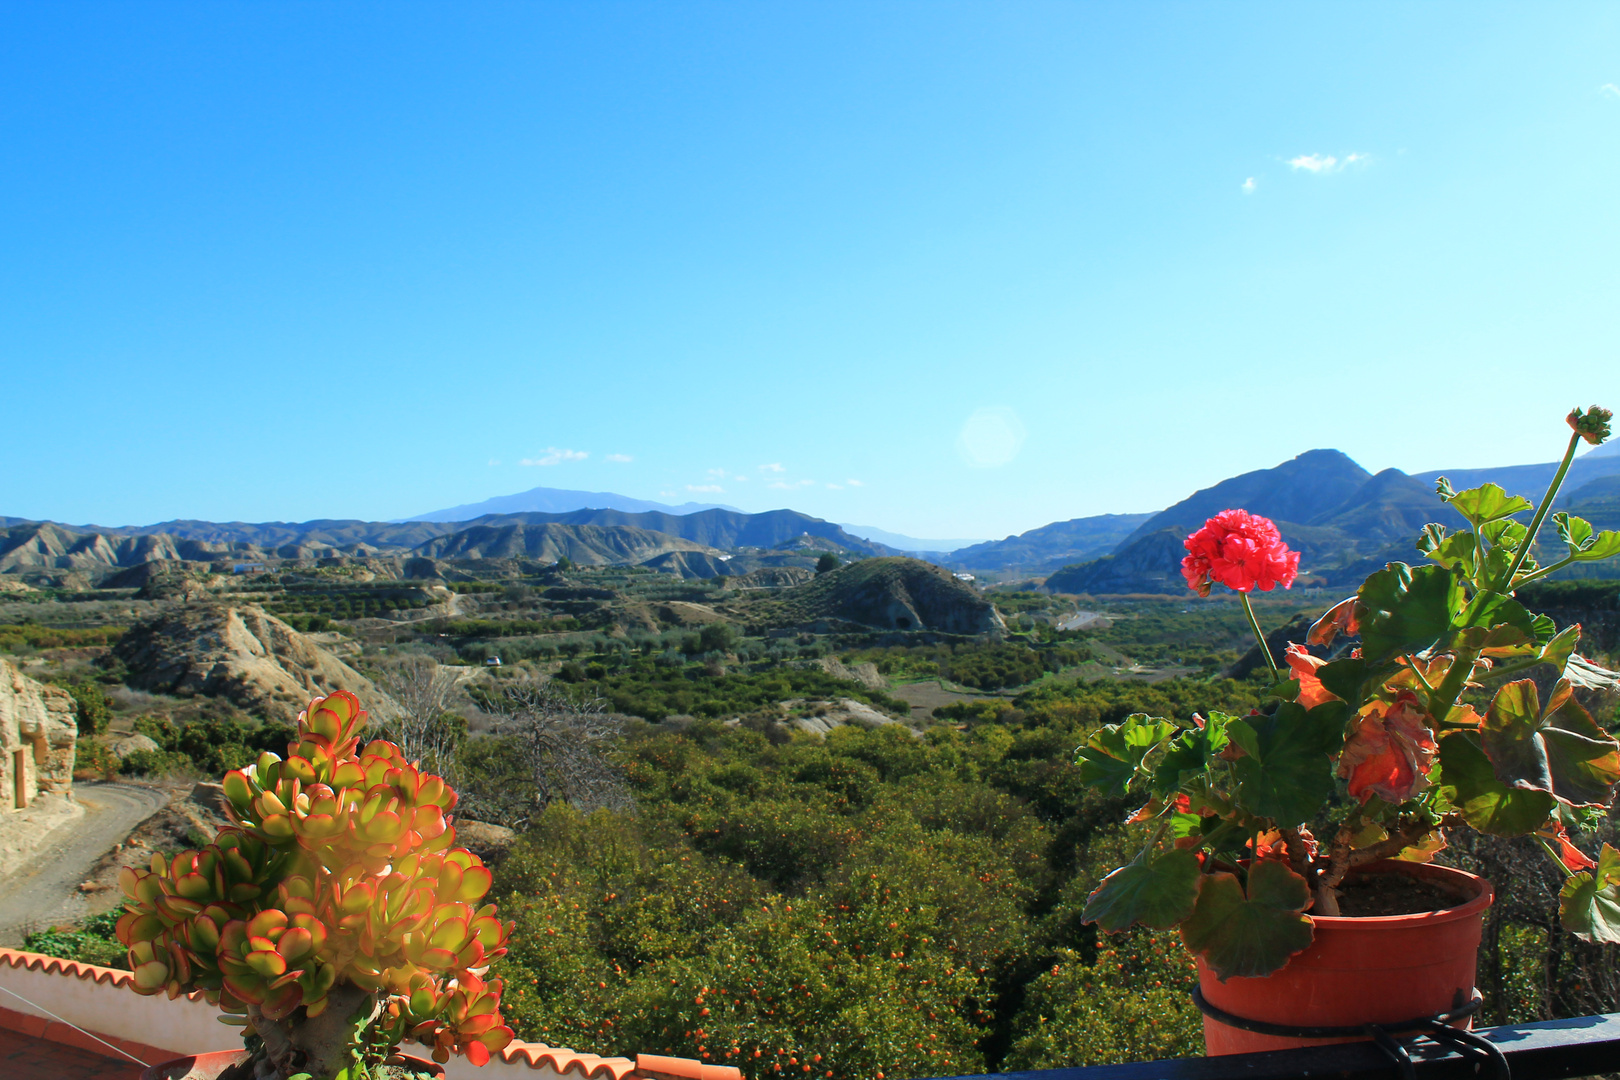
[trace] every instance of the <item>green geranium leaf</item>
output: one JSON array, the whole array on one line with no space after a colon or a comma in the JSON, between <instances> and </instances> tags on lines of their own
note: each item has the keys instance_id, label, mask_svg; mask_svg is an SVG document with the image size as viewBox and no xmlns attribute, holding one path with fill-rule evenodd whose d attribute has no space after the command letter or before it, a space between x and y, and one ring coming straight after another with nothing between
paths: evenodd
<instances>
[{"instance_id":1,"label":"green geranium leaf","mask_svg":"<svg viewBox=\"0 0 1620 1080\"><path fill-rule=\"evenodd\" d=\"M1445 526L1431 523L1425 526L1417 541L1417 550L1439 565L1448 569L1456 568L1466 577L1471 577L1475 567L1475 534L1467 531L1448 535Z\"/></svg>"},{"instance_id":2,"label":"green geranium leaf","mask_svg":"<svg viewBox=\"0 0 1620 1080\"><path fill-rule=\"evenodd\" d=\"M1152 786L1153 792L1162 797L1179 788L1184 773L1204 771L1210 763L1229 743L1226 727L1231 718L1215 711L1201 728L1186 729L1170 741L1168 748L1154 771Z\"/></svg>"},{"instance_id":3,"label":"green geranium leaf","mask_svg":"<svg viewBox=\"0 0 1620 1080\"><path fill-rule=\"evenodd\" d=\"M1572 624L1555 635L1543 646L1538 658L1541 662L1553 665L1562 673L1580 640L1581 630L1580 624Z\"/></svg>"},{"instance_id":4,"label":"green geranium leaf","mask_svg":"<svg viewBox=\"0 0 1620 1080\"><path fill-rule=\"evenodd\" d=\"M1236 802L1254 816L1272 818L1286 827L1311 819L1335 790L1331 757L1342 745L1348 707L1342 702L1326 702L1308 712L1295 702L1283 703L1273 715L1253 715L1229 724L1229 734L1247 753L1232 765L1237 784Z\"/></svg>"},{"instance_id":5,"label":"green geranium leaf","mask_svg":"<svg viewBox=\"0 0 1620 1080\"><path fill-rule=\"evenodd\" d=\"M1467 732L1452 732L1439 739L1440 774L1439 795L1460 813L1469 825L1479 831L1500 836L1519 836L1534 831L1546 821L1558 801L1549 793L1536 790L1522 790L1504 784L1497 776L1491 762L1477 742L1477 736Z\"/></svg>"},{"instance_id":6,"label":"green geranium leaf","mask_svg":"<svg viewBox=\"0 0 1620 1080\"><path fill-rule=\"evenodd\" d=\"M1145 852L1131 863L1111 873L1089 897L1082 914L1082 922L1094 922L1106 932L1118 932L1137 924L1163 930L1184 921L1192 914L1199 892L1200 867L1193 850L1173 848L1156 855Z\"/></svg>"},{"instance_id":7,"label":"green geranium leaf","mask_svg":"<svg viewBox=\"0 0 1620 1080\"><path fill-rule=\"evenodd\" d=\"M1360 622L1364 658L1371 664L1377 664L1397 654L1420 651L1432 645L1449 630L1452 618L1462 606L1462 592L1458 580L1450 570L1437 566L1411 567L1396 561L1369 576L1357 594L1367 612Z\"/></svg>"},{"instance_id":8,"label":"green geranium leaf","mask_svg":"<svg viewBox=\"0 0 1620 1080\"><path fill-rule=\"evenodd\" d=\"M1570 549L1572 554L1577 554L1591 544L1593 537L1593 527L1584 519L1560 511L1551 515L1551 520L1559 537Z\"/></svg>"},{"instance_id":9,"label":"green geranium leaf","mask_svg":"<svg viewBox=\"0 0 1620 1080\"><path fill-rule=\"evenodd\" d=\"M1160 743L1178 729L1167 721L1150 718L1143 714L1133 714L1120 724L1106 726L1092 735L1076 754L1082 781L1107 792L1122 794L1126 792L1146 756Z\"/></svg>"},{"instance_id":10,"label":"green geranium leaf","mask_svg":"<svg viewBox=\"0 0 1620 1080\"><path fill-rule=\"evenodd\" d=\"M1491 761L1497 780L1519 789L1543 791L1575 806L1607 805L1620 778L1620 746L1602 731L1572 695L1568 680L1560 681L1544 711L1535 685L1531 680L1518 680L1500 687L1481 727L1482 748Z\"/></svg>"},{"instance_id":11,"label":"green geranium leaf","mask_svg":"<svg viewBox=\"0 0 1620 1080\"><path fill-rule=\"evenodd\" d=\"M1309 948L1314 936L1312 920L1302 912L1311 899L1307 882L1281 862L1260 860L1249 870L1247 895L1234 874L1220 872L1202 876L1196 905L1190 918L1181 926L1186 947L1203 958L1221 981L1234 977L1265 977L1284 967L1291 957Z\"/></svg>"},{"instance_id":12,"label":"green geranium leaf","mask_svg":"<svg viewBox=\"0 0 1620 1080\"><path fill-rule=\"evenodd\" d=\"M1594 536L1589 545L1576 556L1577 561L1590 561L1607 559L1620 554L1620 532L1610 531L1603 531Z\"/></svg>"},{"instance_id":13,"label":"green geranium leaf","mask_svg":"<svg viewBox=\"0 0 1620 1080\"><path fill-rule=\"evenodd\" d=\"M1520 602L1505 594L1489 590L1482 590L1475 594L1459 621L1460 626L1493 628L1505 626L1521 632L1523 641L1529 642L1534 636L1534 617Z\"/></svg>"},{"instance_id":14,"label":"green geranium leaf","mask_svg":"<svg viewBox=\"0 0 1620 1080\"><path fill-rule=\"evenodd\" d=\"M1595 870L1578 873L1567 879L1560 893L1560 913L1562 926L1585 940L1602 943L1620 943L1620 852L1605 842L1600 852Z\"/></svg>"},{"instance_id":15,"label":"green geranium leaf","mask_svg":"<svg viewBox=\"0 0 1620 1080\"><path fill-rule=\"evenodd\" d=\"M1444 489L1440 491L1441 497L1477 529L1483 525L1533 509L1533 504L1519 496L1510 496L1499 485L1488 483L1481 486L1452 494L1448 497Z\"/></svg>"}]
</instances>

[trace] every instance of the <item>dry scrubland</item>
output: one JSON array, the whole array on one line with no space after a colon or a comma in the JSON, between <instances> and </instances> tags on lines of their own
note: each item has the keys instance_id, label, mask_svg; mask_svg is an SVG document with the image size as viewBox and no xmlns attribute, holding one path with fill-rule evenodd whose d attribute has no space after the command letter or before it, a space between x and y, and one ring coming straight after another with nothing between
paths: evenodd
<instances>
[{"instance_id":1,"label":"dry scrubland","mask_svg":"<svg viewBox=\"0 0 1620 1080\"><path fill-rule=\"evenodd\" d=\"M569 568L504 557L443 563L432 578L410 579L355 558L238 576L170 566L133 588L9 590L0 601L0 649L32 675L67 688L78 705L80 776L208 777L276 748L304 694L343 687L362 695L385 731L408 737L467 792L463 810L498 869L495 894L518 926L513 953L500 962L511 1021L523 1038L604 1052L662 1051L740 1065L750 1077L922 1076L1187 1054L1200 1048L1189 963L1171 937L1137 933L1104 940L1077 919L1084 897L1130 845L1121 822L1133 807L1082 792L1069 758L1087 730L1137 711L1180 716L1208 708L1243 713L1258 700L1241 609L1229 602L1147 596L1078 597L1004 588L984 592L914 560L871 558L822 575L794 567L686 581L638 567ZM1489 1019L1514 1020L1620 1009L1614 970L1548 922L1556 883L1528 849L1492 841L1444 856L1516 884L1494 909L1481 981ZM1538 605L1588 626L1599 652L1615 650L1617 585L1573 582L1550 586ZM105 919L36 936L35 946L107 962ZM1333 593L1297 589L1259 604L1268 627L1283 627ZM147 847L179 846L206 813L174 809L142 835ZM572 755L547 738L581 732Z\"/></svg>"}]
</instances>

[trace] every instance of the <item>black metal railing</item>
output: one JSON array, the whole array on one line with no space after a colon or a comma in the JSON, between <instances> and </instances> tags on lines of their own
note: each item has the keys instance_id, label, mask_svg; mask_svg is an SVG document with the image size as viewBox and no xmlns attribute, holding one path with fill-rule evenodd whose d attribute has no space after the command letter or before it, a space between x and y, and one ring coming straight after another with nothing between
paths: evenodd
<instances>
[{"instance_id":1,"label":"black metal railing","mask_svg":"<svg viewBox=\"0 0 1620 1080\"><path fill-rule=\"evenodd\" d=\"M1211 1058L1200 1057L1109 1065L1001 1073L983 1077L940 1078L944 1080L1295 1080L1396 1080L1401 1071L1395 1061L1371 1041ZM1620 1073L1620 1013L1480 1029L1475 1033L1499 1050L1515 1080L1558 1080ZM1491 1071L1482 1057L1424 1040L1404 1041L1418 1080L1477 1080Z\"/></svg>"}]
</instances>

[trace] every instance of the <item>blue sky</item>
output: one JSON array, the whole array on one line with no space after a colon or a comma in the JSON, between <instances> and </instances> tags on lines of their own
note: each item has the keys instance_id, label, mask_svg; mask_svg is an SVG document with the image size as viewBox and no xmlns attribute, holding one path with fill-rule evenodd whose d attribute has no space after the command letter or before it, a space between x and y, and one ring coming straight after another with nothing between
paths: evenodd
<instances>
[{"instance_id":1,"label":"blue sky","mask_svg":"<svg viewBox=\"0 0 1620 1080\"><path fill-rule=\"evenodd\" d=\"M1562 448L1561 415L1572 405L1620 401L1620 5L844 4L818 4L10 4L0 9L0 514L115 525L168 519L392 518L541 485L804 511L921 536L1001 536L1072 516L1157 509L1219 479L1328 445L1375 471L1548 461Z\"/></svg>"}]
</instances>

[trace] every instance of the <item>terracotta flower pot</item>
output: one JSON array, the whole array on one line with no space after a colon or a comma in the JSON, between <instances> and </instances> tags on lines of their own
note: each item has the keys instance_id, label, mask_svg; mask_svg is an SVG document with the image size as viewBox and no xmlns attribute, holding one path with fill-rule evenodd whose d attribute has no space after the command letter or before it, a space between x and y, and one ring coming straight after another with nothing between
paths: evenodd
<instances>
[{"instance_id":1,"label":"terracotta flower pot","mask_svg":"<svg viewBox=\"0 0 1620 1080\"><path fill-rule=\"evenodd\" d=\"M148 1067L142 1073L141 1080L214 1080L226 1069L247 1057L246 1050L229 1050L206 1053L174 1059ZM391 1061L407 1063L421 1071L428 1071L441 1080L444 1076L444 1067L432 1061L409 1055L397 1055Z\"/></svg>"},{"instance_id":2,"label":"terracotta flower pot","mask_svg":"<svg viewBox=\"0 0 1620 1080\"><path fill-rule=\"evenodd\" d=\"M1293 1027L1343 1027L1374 1023L1393 1023L1441 1014L1469 1001L1473 993L1484 911L1494 899L1491 885L1482 878L1448 867L1390 861L1364 866L1359 874L1399 873L1435 881L1460 899L1456 906L1430 912L1382 917L1314 917L1314 942L1279 971L1264 978L1233 977L1223 983L1199 960L1200 989L1207 1003L1235 1017ZM1306 1039L1263 1034L1229 1026L1207 1015L1204 1019L1206 1053L1211 1056L1292 1048L1349 1041L1355 1038ZM1456 1026L1471 1026L1465 1017Z\"/></svg>"}]
</instances>

